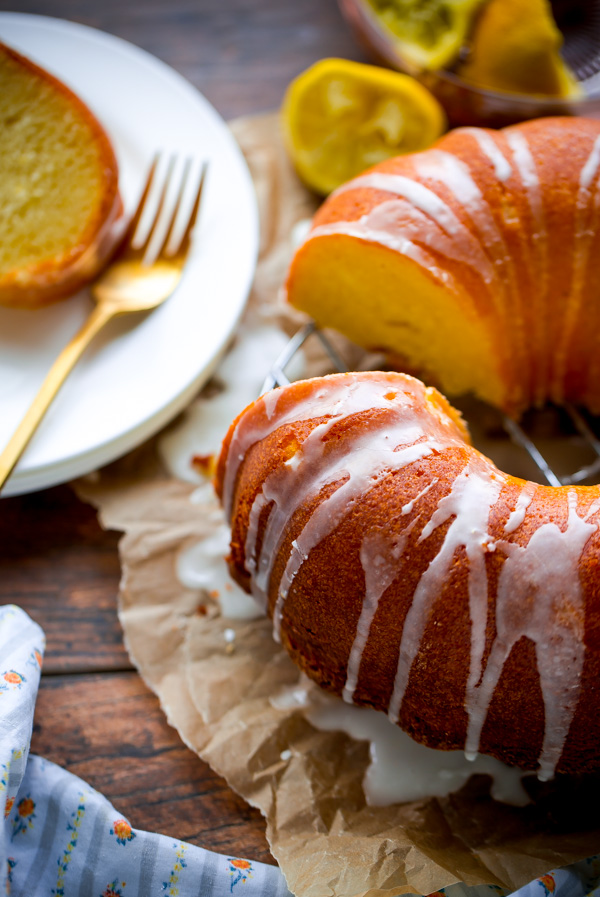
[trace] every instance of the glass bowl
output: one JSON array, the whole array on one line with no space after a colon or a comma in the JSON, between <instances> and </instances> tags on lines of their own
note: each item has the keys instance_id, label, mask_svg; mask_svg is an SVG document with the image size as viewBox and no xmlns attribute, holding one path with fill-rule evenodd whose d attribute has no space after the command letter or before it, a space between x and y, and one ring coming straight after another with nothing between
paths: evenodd
<instances>
[{"instance_id":1,"label":"glass bowl","mask_svg":"<svg viewBox=\"0 0 600 897\"><path fill-rule=\"evenodd\" d=\"M590 71L590 77L581 82L586 94L579 98L564 99L502 92L484 89L469 83L450 71L419 71L400 55L393 34L379 22L367 0L338 0L341 11L362 44L380 62L418 78L436 97L445 109L450 126L472 125L496 128L537 117L561 115L577 115L600 119L600 73L584 59L581 66L577 66L577 59L566 57L573 70L579 74L579 70ZM596 51L600 61L600 37L597 33L587 44L586 51L596 42ZM574 53L581 44L574 41L572 47Z\"/></svg>"}]
</instances>

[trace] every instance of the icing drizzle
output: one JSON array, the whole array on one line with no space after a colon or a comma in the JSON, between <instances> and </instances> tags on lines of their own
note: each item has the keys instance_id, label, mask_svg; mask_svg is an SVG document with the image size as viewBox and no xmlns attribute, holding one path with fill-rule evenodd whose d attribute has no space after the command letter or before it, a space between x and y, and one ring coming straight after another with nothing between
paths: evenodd
<instances>
[{"instance_id":1,"label":"icing drizzle","mask_svg":"<svg viewBox=\"0 0 600 897\"><path fill-rule=\"evenodd\" d=\"M508 161L501 151L493 138L486 130L479 128L465 128L464 132L468 134L478 143L481 150L489 159L493 165L496 176L500 181L505 181L509 179L512 173L512 168Z\"/></svg>"},{"instance_id":2,"label":"icing drizzle","mask_svg":"<svg viewBox=\"0 0 600 897\"><path fill-rule=\"evenodd\" d=\"M600 502L595 502L583 519L577 512L577 497L575 491L568 491L568 524L563 532L554 522L542 524L534 533L526 546L502 542L502 549L508 554L499 578L496 606L496 636L480 683L468 689L466 705L469 721L465 747L467 754L475 754L492 696L510 652L523 636L534 642L545 712L545 732L539 763L539 778L551 779L560 758L577 703L574 697L579 690L584 658L584 607L578 567L585 545L598 526L587 521L599 510ZM523 583L527 583L527 593L523 588Z\"/></svg>"},{"instance_id":3,"label":"icing drizzle","mask_svg":"<svg viewBox=\"0 0 600 897\"><path fill-rule=\"evenodd\" d=\"M423 542L441 525L452 519L441 548L422 575L406 618L400 643L398 665L393 692L387 713L393 722L398 722L402 702L407 686L411 668L422 641L426 626L436 601L449 574L454 557L460 548L464 548L469 563L468 586L471 626L471 656L467 692L480 678L487 620L487 603L488 597L485 553L494 547L488 532L488 520L490 509L497 501L504 479L491 463L479 456L474 456L454 481L450 493L441 499L436 510L422 531L418 542Z\"/></svg>"},{"instance_id":4,"label":"icing drizzle","mask_svg":"<svg viewBox=\"0 0 600 897\"><path fill-rule=\"evenodd\" d=\"M315 426L289 461L266 478L251 508L245 546L246 567L252 574L252 592L258 600L266 604L273 562L277 557L286 523L306 500L316 496L326 487L335 487L329 496L321 502L294 541L280 582L274 612L274 637L279 638L283 607L294 579L312 549L336 528L351 509L386 476L448 445L448 434L443 434L439 422L427 432L415 417L412 407L414 399L408 392L390 389L386 382L378 384L371 380L353 380L333 389L328 406L327 420ZM348 452L348 442L325 453L327 438L335 424L372 407L382 412L375 427L372 423L349 436L353 450ZM317 393L317 403L309 399L305 404L306 418L300 408L298 420L321 417L325 410L319 404L323 396ZM266 506L271 508L257 557L258 523ZM450 438L456 440L456 432L451 432Z\"/></svg>"},{"instance_id":5,"label":"icing drizzle","mask_svg":"<svg viewBox=\"0 0 600 897\"><path fill-rule=\"evenodd\" d=\"M469 450L467 463L452 480L441 483L442 494L420 533L418 543L425 545L442 526L447 526L440 546L420 577L407 612L400 641L393 691L388 708L388 718L397 723L412 669L437 601L459 555L466 556L468 605L471 625L470 656L465 695L468 725L465 751L470 758L476 756L490 704L508 656L522 637L534 643L546 723L539 763L539 777L550 778L560 759L578 701L585 651L583 636L584 598L579 575L580 557L599 524L592 519L600 513L600 498L581 512L576 489L560 491L567 505L564 530L551 520L536 526L525 545L523 526L540 487L525 481L504 525L489 522L509 479L479 453ZM285 615L285 604L295 579L310 554L383 479L425 457L465 443L462 434L440 409L428 403L423 385L399 374L392 389L392 375L338 375L318 381L293 407L281 404L282 389L255 404L255 413L241 417L231 443L226 474L234 483L238 466L250 446L289 421L316 421L288 461L271 470L252 504L245 542L245 564L251 575L253 595L266 605L268 594L274 595L274 635L279 638ZM365 593L348 659L343 699L353 701L363 656L381 598L402 574L408 537L421 517L420 503L439 481L422 477L419 491L399 509L401 516L413 515L401 532L371 527L363 532L359 556L365 576ZM280 581L272 584L273 564L283 548L288 521L311 498L317 502L287 551ZM486 557L494 551L502 558L495 602L493 628L489 626L490 601ZM260 544L258 524L264 513L268 515ZM336 439L336 427L344 422L344 440ZM487 637L495 632L485 662ZM367 420L365 410L374 409Z\"/></svg>"}]
</instances>

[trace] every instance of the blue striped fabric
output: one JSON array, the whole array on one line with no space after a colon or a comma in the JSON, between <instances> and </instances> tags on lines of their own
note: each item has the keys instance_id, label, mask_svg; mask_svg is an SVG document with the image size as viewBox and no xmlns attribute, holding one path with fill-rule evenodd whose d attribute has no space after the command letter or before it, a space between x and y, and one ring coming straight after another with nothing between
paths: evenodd
<instances>
[{"instance_id":1,"label":"blue striped fabric","mask_svg":"<svg viewBox=\"0 0 600 897\"><path fill-rule=\"evenodd\" d=\"M39 683L44 646L43 630L16 606L0 607L0 811L5 822L0 829L0 892L21 897L140 897L155 895L170 897L206 897L242 893L247 897L290 897L283 877L278 868L232 856L222 855L161 835L137 830L99 793L77 777L54 764L29 753L35 702Z\"/></svg>"},{"instance_id":2,"label":"blue striped fabric","mask_svg":"<svg viewBox=\"0 0 600 897\"><path fill-rule=\"evenodd\" d=\"M16 897L212 897L242 894L246 897L290 897L283 875L277 868L246 859L218 854L162 835L136 830L104 797L79 778L43 758L29 754L35 702L39 684L44 646L44 632L18 606L0 606L0 809L5 823L0 828L0 892ZM513 893L513 897L600 897L600 857L593 857L563 869L554 870ZM497 887L453 885L436 893L445 897L506 897L507 892Z\"/></svg>"}]
</instances>

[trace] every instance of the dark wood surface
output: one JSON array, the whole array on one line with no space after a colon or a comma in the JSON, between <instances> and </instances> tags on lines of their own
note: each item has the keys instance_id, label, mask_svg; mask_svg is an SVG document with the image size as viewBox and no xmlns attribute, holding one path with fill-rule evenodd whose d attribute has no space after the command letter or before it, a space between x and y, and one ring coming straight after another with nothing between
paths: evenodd
<instances>
[{"instance_id":1,"label":"dark wood surface","mask_svg":"<svg viewBox=\"0 0 600 897\"><path fill-rule=\"evenodd\" d=\"M36 713L32 749L84 778L117 806L137 828L161 832L221 852L273 863L265 838L263 820L181 742L176 732L167 725L156 699L134 671L124 650L116 610L119 576L118 533L102 531L91 508L81 503L67 485L37 493L0 500L0 604L16 603L44 628L48 643ZM340 15L335 0L104 0L16 0L0 9L65 18L102 29L137 44L175 68L201 90L225 118L278 108L288 81L318 58L335 55L362 60L363 54Z\"/></svg>"}]
</instances>

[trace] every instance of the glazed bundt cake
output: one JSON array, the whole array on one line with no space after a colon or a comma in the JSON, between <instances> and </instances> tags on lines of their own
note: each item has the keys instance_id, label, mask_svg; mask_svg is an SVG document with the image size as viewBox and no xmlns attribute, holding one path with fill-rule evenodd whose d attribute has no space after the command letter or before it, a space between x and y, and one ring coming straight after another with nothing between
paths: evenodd
<instances>
[{"instance_id":1,"label":"glazed bundt cake","mask_svg":"<svg viewBox=\"0 0 600 897\"><path fill-rule=\"evenodd\" d=\"M106 261L111 248L110 231L121 209L118 187L117 161L108 137L87 106L63 84L31 62L0 43L0 304L21 307L41 306L69 295L95 276Z\"/></svg>"},{"instance_id":2,"label":"glazed bundt cake","mask_svg":"<svg viewBox=\"0 0 600 897\"><path fill-rule=\"evenodd\" d=\"M497 131L467 127L450 132L428 150L384 162L335 191L316 214L311 231L291 263L286 286L288 301L323 326L337 329L363 347L386 352L393 366L418 374L451 396L470 392L513 415L546 401L582 403L594 412L600 412L600 356L598 335L600 324L600 121L571 118L539 119Z\"/></svg>"},{"instance_id":3,"label":"glazed bundt cake","mask_svg":"<svg viewBox=\"0 0 600 897\"><path fill-rule=\"evenodd\" d=\"M335 375L298 382L263 395L234 421L224 442L217 470L217 488L232 525L230 568L234 578L266 608L274 621L274 633L301 669L324 688L355 703L379 709L421 743L437 748L482 752L550 779L555 772L595 771L600 765L600 487L548 488L507 475L471 446L460 416L436 390L405 374L370 373Z\"/></svg>"}]
</instances>

